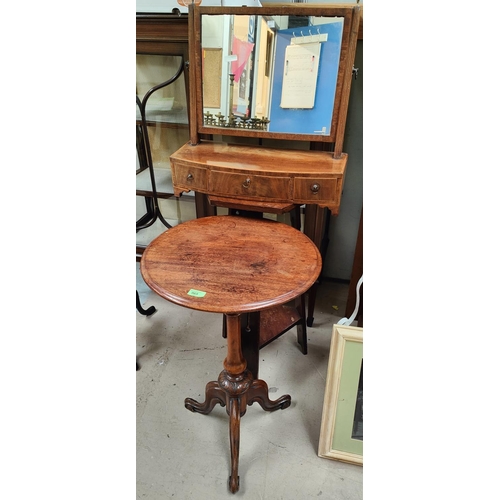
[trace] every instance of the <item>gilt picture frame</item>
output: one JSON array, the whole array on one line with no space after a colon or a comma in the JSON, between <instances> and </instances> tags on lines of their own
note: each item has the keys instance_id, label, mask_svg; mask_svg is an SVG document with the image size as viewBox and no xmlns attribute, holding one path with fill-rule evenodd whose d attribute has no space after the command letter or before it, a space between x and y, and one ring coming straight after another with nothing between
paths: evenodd
<instances>
[{"instance_id":1,"label":"gilt picture frame","mask_svg":"<svg viewBox=\"0 0 500 500\"><path fill-rule=\"evenodd\" d=\"M330 349L318 451L319 457L360 465L363 465L363 329L359 327L339 325L334 325Z\"/></svg>"}]
</instances>

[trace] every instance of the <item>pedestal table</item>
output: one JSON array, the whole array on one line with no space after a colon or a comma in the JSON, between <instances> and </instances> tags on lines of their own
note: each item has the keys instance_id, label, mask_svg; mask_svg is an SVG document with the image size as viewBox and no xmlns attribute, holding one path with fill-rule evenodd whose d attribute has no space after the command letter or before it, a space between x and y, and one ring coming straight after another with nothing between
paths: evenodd
<instances>
[{"instance_id":1,"label":"pedestal table","mask_svg":"<svg viewBox=\"0 0 500 500\"><path fill-rule=\"evenodd\" d=\"M217 403L226 408L230 421L231 474L229 480L229 489L234 494L239 488L238 463L239 459L240 419L246 412L246 407L256 402L266 411L288 408L291 402L290 395L285 395L274 401L270 400L267 383L263 380L254 378L243 355L241 345L241 314L270 308L288 302L304 293L313 285L321 270L321 256L313 242L301 232L283 223L232 216L212 216L184 222L168 230L151 242L144 252L140 263L142 275L147 285L160 296L178 305L197 310L225 314L227 324L227 356L217 381L207 382L203 404L187 397L185 407L191 411L206 414L210 413Z\"/></svg>"}]
</instances>

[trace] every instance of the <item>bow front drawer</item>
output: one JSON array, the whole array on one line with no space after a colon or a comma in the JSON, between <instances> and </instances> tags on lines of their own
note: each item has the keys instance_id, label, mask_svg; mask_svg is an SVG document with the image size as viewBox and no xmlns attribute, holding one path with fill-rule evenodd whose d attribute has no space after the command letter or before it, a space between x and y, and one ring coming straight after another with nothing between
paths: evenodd
<instances>
[{"instance_id":1,"label":"bow front drawer","mask_svg":"<svg viewBox=\"0 0 500 500\"><path fill-rule=\"evenodd\" d=\"M207 170L204 168L199 168L187 165L181 165L177 164L172 166L172 172L174 185L191 190L195 190L205 191L207 186Z\"/></svg>"},{"instance_id":2,"label":"bow front drawer","mask_svg":"<svg viewBox=\"0 0 500 500\"><path fill-rule=\"evenodd\" d=\"M294 200L305 202L326 201L330 201L333 203L340 201L340 184L337 178L316 178L312 177L308 178L302 177L296 177L294 180L293 196Z\"/></svg>"},{"instance_id":3,"label":"bow front drawer","mask_svg":"<svg viewBox=\"0 0 500 500\"><path fill-rule=\"evenodd\" d=\"M272 198L276 200L280 199L286 201L291 193L291 180L289 177L269 176L225 172L214 170L210 171L209 186L209 193L218 194L229 196L236 196L260 198Z\"/></svg>"}]
</instances>

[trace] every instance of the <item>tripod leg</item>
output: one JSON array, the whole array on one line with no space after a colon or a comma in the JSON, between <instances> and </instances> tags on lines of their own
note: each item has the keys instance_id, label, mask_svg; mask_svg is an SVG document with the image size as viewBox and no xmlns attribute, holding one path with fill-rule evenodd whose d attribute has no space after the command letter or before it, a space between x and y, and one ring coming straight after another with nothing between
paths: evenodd
<instances>
[{"instance_id":1,"label":"tripod leg","mask_svg":"<svg viewBox=\"0 0 500 500\"><path fill-rule=\"evenodd\" d=\"M269 399L269 393L266 381L260 380L253 380L251 385L247 393L247 404L251 405L256 402L266 411L274 411L280 409L285 409L289 407L291 403L291 398L289 395L285 395L274 401Z\"/></svg>"},{"instance_id":2,"label":"tripod leg","mask_svg":"<svg viewBox=\"0 0 500 500\"><path fill-rule=\"evenodd\" d=\"M185 407L189 410L193 412L205 414L209 414L215 406L216 404L220 404L223 408L226 404L226 393L219 386L218 382L213 381L206 384L205 397L205 402L200 403L191 398L185 398Z\"/></svg>"},{"instance_id":3,"label":"tripod leg","mask_svg":"<svg viewBox=\"0 0 500 500\"><path fill-rule=\"evenodd\" d=\"M239 456L240 434L240 398L231 398L229 403L230 423L230 438L231 460L231 475L229 478L229 488L232 494L233 493L237 492L239 488L239 479L238 472Z\"/></svg>"}]
</instances>

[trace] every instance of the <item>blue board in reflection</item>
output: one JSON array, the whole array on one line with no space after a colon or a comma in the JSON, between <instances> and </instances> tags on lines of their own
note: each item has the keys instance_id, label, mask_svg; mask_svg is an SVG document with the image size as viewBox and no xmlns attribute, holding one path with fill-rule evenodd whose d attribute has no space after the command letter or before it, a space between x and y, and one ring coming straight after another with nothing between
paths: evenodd
<instances>
[{"instance_id":1,"label":"blue board in reflection","mask_svg":"<svg viewBox=\"0 0 500 500\"><path fill-rule=\"evenodd\" d=\"M304 134L329 135L330 131L338 74L343 26L343 19L339 18L338 22L298 28L293 28L277 31L274 73L272 87L269 131ZM321 43L321 49L317 83L314 105L313 109L293 109L280 107L285 63L285 54L287 46L290 45L292 37L316 35L318 28L321 34L328 34L327 41Z\"/></svg>"}]
</instances>

